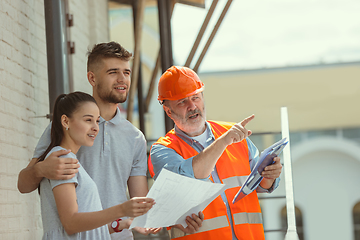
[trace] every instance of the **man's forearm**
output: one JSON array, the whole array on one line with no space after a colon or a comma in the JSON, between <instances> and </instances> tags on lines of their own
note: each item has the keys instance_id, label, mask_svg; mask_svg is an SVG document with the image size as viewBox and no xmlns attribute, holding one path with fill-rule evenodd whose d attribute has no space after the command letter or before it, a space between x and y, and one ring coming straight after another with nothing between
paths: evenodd
<instances>
[{"instance_id":1,"label":"man's forearm","mask_svg":"<svg viewBox=\"0 0 360 240\"><path fill-rule=\"evenodd\" d=\"M148 191L148 187L147 180L146 176L130 176L127 183L128 185L128 187L130 198L137 197L144 197L147 195Z\"/></svg>"},{"instance_id":2,"label":"man's forearm","mask_svg":"<svg viewBox=\"0 0 360 240\"><path fill-rule=\"evenodd\" d=\"M38 177L35 165L37 159L33 158L29 165L20 172L18 178L18 190L22 193L29 193L37 189L42 179L42 177Z\"/></svg>"},{"instance_id":3,"label":"man's forearm","mask_svg":"<svg viewBox=\"0 0 360 240\"><path fill-rule=\"evenodd\" d=\"M220 157L228 145L227 145L225 141L220 137L221 138L216 139L210 146L203 150L203 151L193 158L193 169L195 178L199 179L203 179L208 177L210 175L214 168L217 161Z\"/></svg>"},{"instance_id":4,"label":"man's forearm","mask_svg":"<svg viewBox=\"0 0 360 240\"><path fill-rule=\"evenodd\" d=\"M275 180L276 179L268 179L264 178L260 183L260 186L265 189L270 189L272 186Z\"/></svg>"},{"instance_id":5,"label":"man's forearm","mask_svg":"<svg viewBox=\"0 0 360 240\"><path fill-rule=\"evenodd\" d=\"M203 150L203 151L193 158L193 169L195 178L207 178L211 173L214 168L216 163L228 145L239 142L251 135L251 131L245 128L246 124L254 118L254 115L252 115L241 122L232 126L228 131L223 134L213 142L210 146Z\"/></svg>"}]
</instances>

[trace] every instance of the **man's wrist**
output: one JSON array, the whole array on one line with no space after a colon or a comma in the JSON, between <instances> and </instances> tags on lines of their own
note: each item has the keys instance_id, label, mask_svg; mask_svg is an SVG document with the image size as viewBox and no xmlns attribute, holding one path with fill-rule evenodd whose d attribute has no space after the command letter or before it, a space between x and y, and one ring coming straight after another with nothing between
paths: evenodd
<instances>
[{"instance_id":1,"label":"man's wrist","mask_svg":"<svg viewBox=\"0 0 360 240\"><path fill-rule=\"evenodd\" d=\"M230 145L232 144L227 142L229 141L226 139L226 135L224 134L222 135L217 139L213 142L219 145L217 146L221 147L220 148L225 150L229 145Z\"/></svg>"},{"instance_id":2,"label":"man's wrist","mask_svg":"<svg viewBox=\"0 0 360 240\"><path fill-rule=\"evenodd\" d=\"M276 179L268 179L264 178L260 183L260 185L264 190L268 190L268 191L272 190L274 184Z\"/></svg>"},{"instance_id":3,"label":"man's wrist","mask_svg":"<svg viewBox=\"0 0 360 240\"><path fill-rule=\"evenodd\" d=\"M33 167L34 172L36 177L38 178L42 178L45 177L45 175L44 177L41 170L41 166L42 162L37 162Z\"/></svg>"}]
</instances>

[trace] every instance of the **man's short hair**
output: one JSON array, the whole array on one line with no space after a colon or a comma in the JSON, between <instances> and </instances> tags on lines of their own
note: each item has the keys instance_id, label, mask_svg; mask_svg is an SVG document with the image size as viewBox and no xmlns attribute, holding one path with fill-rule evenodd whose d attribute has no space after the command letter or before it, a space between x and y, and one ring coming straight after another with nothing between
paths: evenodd
<instances>
[{"instance_id":1,"label":"man's short hair","mask_svg":"<svg viewBox=\"0 0 360 240\"><path fill-rule=\"evenodd\" d=\"M97 64L98 65L103 59L110 58L118 58L125 61L129 61L132 57L132 53L129 52L118 43L111 41L113 42L95 44L92 50L88 51L87 71L93 70Z\"/></svg>"}]
</instances>

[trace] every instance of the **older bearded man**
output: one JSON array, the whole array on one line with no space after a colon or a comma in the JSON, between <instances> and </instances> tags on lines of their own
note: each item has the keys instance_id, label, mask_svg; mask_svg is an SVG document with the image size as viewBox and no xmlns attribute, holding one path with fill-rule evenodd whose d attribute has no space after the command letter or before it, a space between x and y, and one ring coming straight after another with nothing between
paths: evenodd
<instances>
[{"instance_id":1,"label":"older bearded man","mask_svg":"<svg viewBox=\"0 0 360 240\"><path fill-rule=\"evenodd\" d=\"M161 137L152 147L149 160L149 170L156 179L162 168L193 178L208 180L218 183L225 183L230 186L204 210L205 219L197 233L191 234L176 233L176 229L172 229L172 238L192 240L199 239L214 240L223 239L253 240L265 239L260 207L256 192L252 193L233 205L232 200L246 177L250 174L252 168L258 160L258 150L248 137L252 132L246 129L246 125L253 119L253 115L236 124L232 123L213 121L206 121L205 106L203 93L204 85L195 72L188 68L172 66L161 77L158 85L159 95L158 99L167 115L174 121L176 127L167 133L165 137ZM271 192L278 186L281 170L280 157L274 158L275 163L265 168L261 175L264 177L259 186L257 192Z\"/></svg>"}]
</instances>

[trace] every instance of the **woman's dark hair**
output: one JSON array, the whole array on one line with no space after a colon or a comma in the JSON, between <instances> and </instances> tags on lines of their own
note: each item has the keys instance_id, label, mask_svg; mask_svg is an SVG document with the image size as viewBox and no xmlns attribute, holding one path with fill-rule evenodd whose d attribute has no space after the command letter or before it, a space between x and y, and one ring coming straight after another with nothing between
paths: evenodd
<instances>
[{"instance_id":1,"label":"woman's dark hair","mask_svg":"<svg viewBox=\"0 0 360 240\"><path fill-rule=\"evenodd\" d=\"M75 92L67 94L60 94L57 98L55 102L54 107L51 128L51 142L49 146L43 154L39 157L38 161L43 161L52 148L56 146L59 146L63 138L64 134L61 122L62 115L66 115L67 117L71 118L73 113L77 110L80 105L85 102L92 102L96 103L95 99L90 95L86 93L82 92Z\"/></svg>"}]
</instances>

